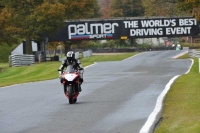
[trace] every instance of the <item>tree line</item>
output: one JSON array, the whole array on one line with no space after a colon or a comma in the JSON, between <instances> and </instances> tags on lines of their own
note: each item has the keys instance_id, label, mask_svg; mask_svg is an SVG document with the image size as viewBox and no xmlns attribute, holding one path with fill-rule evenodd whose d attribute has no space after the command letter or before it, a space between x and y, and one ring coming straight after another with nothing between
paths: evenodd
<instances>
[{"instance_id":1,"label":"tree line","mask_svg":"<svg viewBox=\"0 0 200 133\"><path fill-rule=\"evenodd\" d=\"M96 17L100 17L101 15L99 10L100 8L96 0L75 0L77 1L71 0L0 0L0 38L0 45L5 43L10 44L17 42L19 38L26 40L26 48L27 54L32 54L32 50L31 41L32 39L37 41L46 39L45 38L54 34L64 26L64 21L71 19L90 18Z\"/></svg>"}]
</instances>

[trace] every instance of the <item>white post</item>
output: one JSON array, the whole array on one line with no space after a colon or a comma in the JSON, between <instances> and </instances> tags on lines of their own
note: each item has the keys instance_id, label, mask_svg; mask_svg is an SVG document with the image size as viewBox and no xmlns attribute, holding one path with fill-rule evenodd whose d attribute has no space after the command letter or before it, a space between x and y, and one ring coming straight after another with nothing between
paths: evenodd
<instances>
[{"instance_id":1,"label":"white post","mask_svg":"<svg viewBox=\"0 0 200 133\"><path fill-rule=\"evenodd\" d=\"M200 57L199 59L199 74L200 72Z\"/></svg>"},{"instance_id":2,"label":"white post","mask_svg":"<svg viewBox=\"0 0 200 133\"><path fill-rule=\"evenodd\" d=\"M42 60L42 55L40 54L38 54L38 61L41 62Z\"/></svg>"},{"instance_id":3,"label":"white post","mask_svg":"<svg viewBox=\"0 0 200 133\"><path fill-rule=\"evenodd\" d=\"M9 67L13 66L12 65L12 58L10 54L9 56Z\"/></svg>"}]
</instances>

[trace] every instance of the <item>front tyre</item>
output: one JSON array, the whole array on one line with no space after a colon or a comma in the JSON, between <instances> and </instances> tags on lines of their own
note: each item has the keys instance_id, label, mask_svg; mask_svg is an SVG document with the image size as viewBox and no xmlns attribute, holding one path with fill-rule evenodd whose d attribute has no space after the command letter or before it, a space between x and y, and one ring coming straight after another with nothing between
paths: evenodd
<instances>
[{"instance_id":1,"label":"front tyre","mask_svg":"<svg viewBox=\"0 0 200 133\"><path fill-rule=\"evenodd\" d=\"M73 87L70 85L68 85L67 88L68 92L69 102L71 104L73 104L74 100L73 102L73 96L74 92L73 91Z\"/></svg>"}]
</instances>

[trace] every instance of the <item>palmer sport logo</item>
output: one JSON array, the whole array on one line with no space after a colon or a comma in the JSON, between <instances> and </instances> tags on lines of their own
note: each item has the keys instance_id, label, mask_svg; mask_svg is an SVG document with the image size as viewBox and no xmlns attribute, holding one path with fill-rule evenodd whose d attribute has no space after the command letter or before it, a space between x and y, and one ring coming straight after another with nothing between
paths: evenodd
<instances>
[{"instance_id":1,"label":"palmer sport logo","mask_svg":"<svg viewBox=\"0 0 200 133\"><path fill-rule=\"evenodd\" d=\"M113 37L114 32L115 34L115 28L119 26L119 24L117 23L93 23L91 24L85 23L83 24L76 24L78 25L72 24L68 25L68 36L69 40L74 40L91 39L112 39Z\"/></svg>"}]
</instances>

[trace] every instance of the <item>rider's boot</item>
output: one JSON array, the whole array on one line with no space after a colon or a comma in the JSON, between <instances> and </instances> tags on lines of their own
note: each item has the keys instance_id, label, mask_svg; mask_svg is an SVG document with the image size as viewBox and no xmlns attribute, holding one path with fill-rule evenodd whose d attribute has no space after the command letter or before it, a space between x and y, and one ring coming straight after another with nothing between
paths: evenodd
<instances>
[{"instance_id":1,"label":"rider's boot","mask_svg":"<svg viewBox=\"0 0 200 133\"><path fill-rule=\"evenodd\" d=\"M79 92L83 91L82 90L80 85L79 88Z\"/></svg>"}]
</instances>

